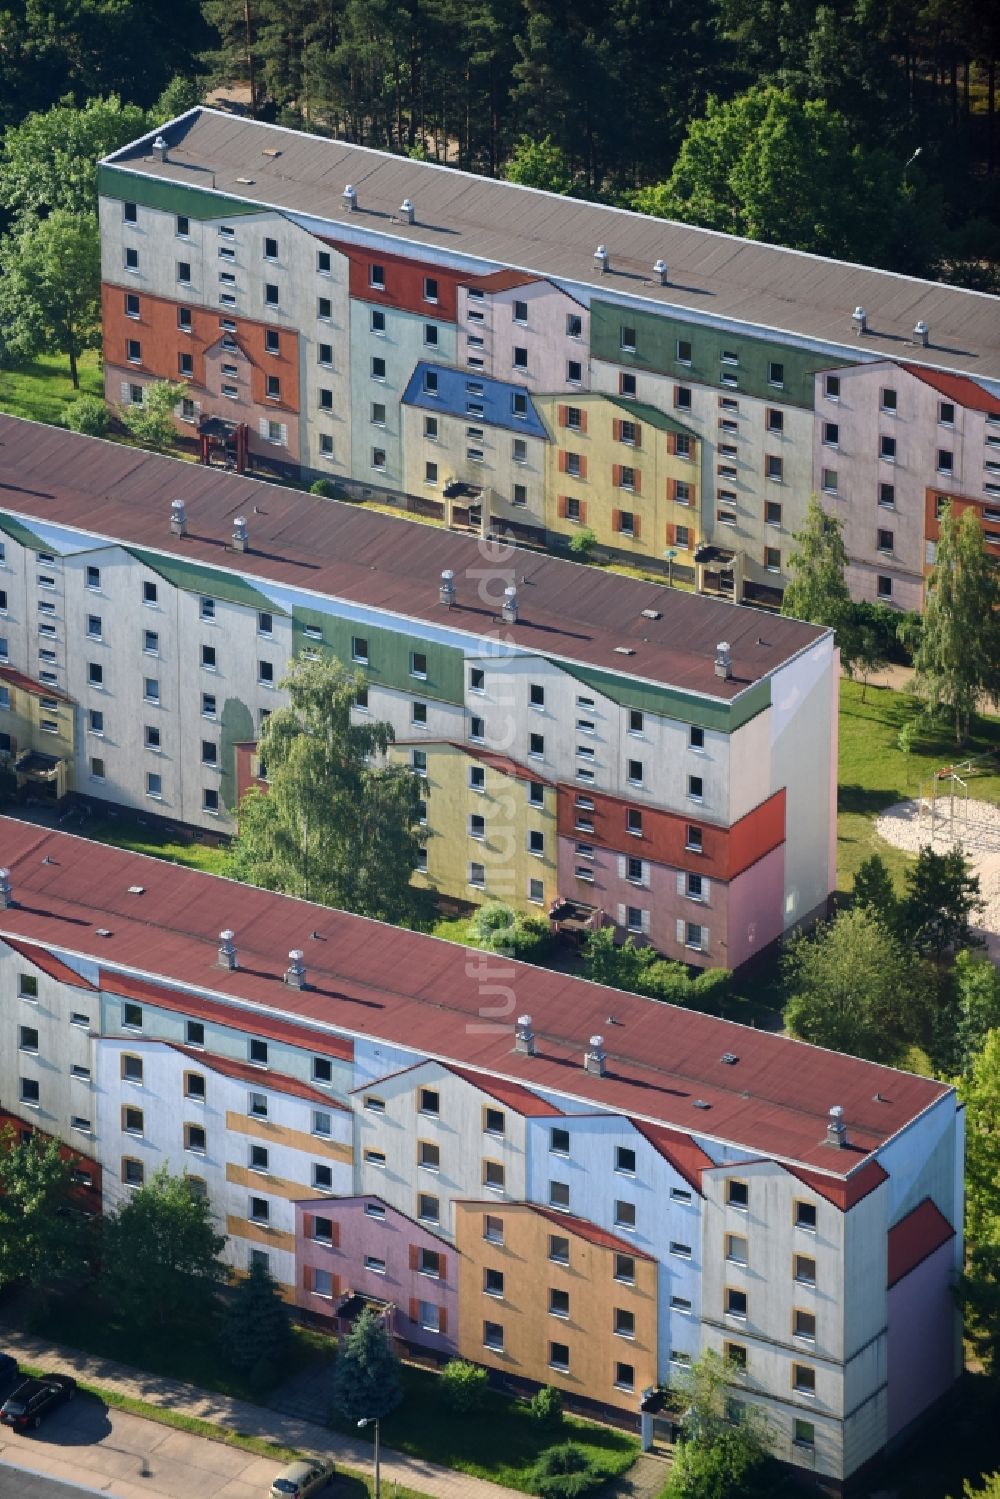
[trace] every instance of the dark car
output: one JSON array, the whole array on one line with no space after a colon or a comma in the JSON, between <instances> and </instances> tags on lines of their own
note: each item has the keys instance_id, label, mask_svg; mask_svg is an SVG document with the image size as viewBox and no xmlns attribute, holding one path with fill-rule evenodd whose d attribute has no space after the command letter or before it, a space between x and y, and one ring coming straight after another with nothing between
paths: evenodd
<instances>
[{"instance_id":1,"label":"dark car","mask_svg":"<svg viewBox=\"0 0 1000 1499\"><path fill-rule=\"evenodd\" d=\"M4 1396L14 1388L19 1379L19 1371L16 1358L0 1352L0 1395Z\"/></svg>"},{"instance_id":2,"label":"dark car","mask_svg":"<svg viewBox=\"0 0 1000 1499\"><path fill-rule=\"evenodd\" d=\"M76 1382L72 1377L63 1375L45 1375L25 1380L16 1388L0 1409L0 1423L10 1426L18 1430L37 1429L46 1415L60 1405L74 1397L76 1390Z\"/></svg>"}]
</instances>

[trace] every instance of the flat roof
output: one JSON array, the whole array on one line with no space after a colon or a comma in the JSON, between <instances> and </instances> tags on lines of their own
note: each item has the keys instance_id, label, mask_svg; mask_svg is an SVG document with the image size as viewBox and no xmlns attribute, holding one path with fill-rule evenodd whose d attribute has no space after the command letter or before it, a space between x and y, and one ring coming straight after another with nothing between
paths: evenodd
<instances>
[{"instance_id":1,"label":"flat roof","mask_svg":"<svg viewBox=\"0 0 1000 1499\"><path fill-rule=\"evenodd\" d=\"M158 179L340 224L344 234L382 235L417 256L428 250L481 262L484 273L497 265L590 287L596 297L627 294L703 320L733 320L766 334L775 330L813 341L1000 380L1000 321L994 296L800 252L538 190L199 107L105 158L105 163ZM868 335L855 339L850 315L859 304L868 312ZM594 253L599 244L607 247L611 269L603 276L596 271ZM349 182L357 189L358 207L352 214L343 207L342 192ZM920 318L930 326L928 348L913 341L913 328ZM150 146L156 133L169 143L166 161L154 157ZM669 285L661 286L651 267L661 257L669 268ZM415 205L416 221L410 226L398 214L406 198Z\"/></svg>"},{"instance_id":2,"label":"flat roof","mask_svg":"<svg viewBox=\"0 0 1000 1499\"><path fill-rule=\"evenodd\" d=\"M476 538L242 476L0 414L0 510L23 520L76 528L109 541L232 572L236 577L294 587L476 637L501 638L522 649L729 701L831 632L826 629L523 549L499 553ZM520 613L515 626L500 623L504 569L517 579ZM250 549L241 554L231 550L232 519L240 514L248 520ZM730 642L734 674L727 680L714 676L716 644ZM187 535L181 540L170 533L170 506L176 498L186 502ZM440 572L454 570L457 600L451 610L439 601ZM484 601L481 580L495 568L501 577ZM659 613L658 619L643 618L643 609Z\"/></svg>"},{"instance_id":3,"label":"flat roof","mask_svg":"<svg viewBox=\"0 0 1000 1499\"><path fill-rule=\"evenodd\" d=\"M185 987L250 1009L230 1021L252 1032L255 1011L293 1034L299 1022L315 1034L327 1026L339 1032L342 1050L362 1038L498 1076L536 1092L551 1092L584 1104L730 1144L843 1180L859 1170L874 1151L953 1089L941 1083L526 964L490 957L487 978L462 946L9 818L0 818L0 851L10 871L15 905L0 911L0 936L47 945L103 966L108 989L126 987L110 973L115 964L135 974L145 1003L155 1004L156 982L172 987L171 1009L179 1005ZM298 992L283 983L288 951L302 948L309 987ZM537 1054L524 1056L513 1048L514 1016L532 1016ZM595 1077L582 1066L590 1036L605 1036L607 1074ZM838 1149L824 1144L829 1108L843 1107L849 1145ZM232 972L217 965L218 932L234 928L239 967ZM496 1020L500 986L510 995L510 1016Z\"/></svg>"}]
</instances>

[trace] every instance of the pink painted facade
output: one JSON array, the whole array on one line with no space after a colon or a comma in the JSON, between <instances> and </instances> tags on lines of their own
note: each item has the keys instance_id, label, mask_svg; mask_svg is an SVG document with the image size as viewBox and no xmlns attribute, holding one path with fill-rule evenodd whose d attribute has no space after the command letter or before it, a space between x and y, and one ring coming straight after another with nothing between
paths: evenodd
<instances>
[{"instance_id":1,"label":"pink painted facade","mask_svg":"<svg viewBox=\"0 0 1000 1499\"><path fill-rule=\"evenodd\" d=\"M955 1245L948 1239L887 1291L888 1441L906 1428L925 1410L948 1391L960 1371L956 1366L956 1308L954 1290Z\"/></svg>"},{"instance_id":2,"label":"pink painted facade","mask_svg":"<svg viewBox=\"0 0 1000 1499\"><path fill-rule=\"evenodd\" d=\"M457 306L458 338L457 362L470 372L517 383L535 392L564 391L569 401L574 390L589 389L589 310L548 281L525 279L523 284L503 285L502 281L519 279L504 272L495 277L485 276L480 283L459 286ZM527 366L515 364L515 348L527 350ZM527 319L518 320L516 303L524 304Z\"/></svg>"},{"instance_id":3,"label":"pink painted facade","mask_svg":"<svg viewBox=\"0 0 1000 1499\"><path fill-rule=\"evenodd\" d=\"M303 1201L296 1204L296 1306L334 1321L338 1303L350 1293L392 1304L388 1325L394 1336L441 1353L453 1352L457 1342L458 1257L453 1246L375 1196Z\"/></svg>"},{"instance_id":4,"label":"pink painted facade","mask_svg":"<svg viewBox=\"0 0 1000 1499\"><path fill-rule=\"evenodd\" d=\"M728 920L725 934L727 946L724 966L735 969L781 936L783 931L783 908L785 889L785 846L781 844L731 881L728 887Z\"/></svg>"}]
</instances>

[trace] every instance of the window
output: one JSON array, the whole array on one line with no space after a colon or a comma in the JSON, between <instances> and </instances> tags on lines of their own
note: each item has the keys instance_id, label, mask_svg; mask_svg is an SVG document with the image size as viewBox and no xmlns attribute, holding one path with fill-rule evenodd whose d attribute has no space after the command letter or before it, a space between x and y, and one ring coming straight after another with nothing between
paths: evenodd
<instances>
[{"instance_id":1,"label":"window","mask_svg":"<svg viewBox=\"0 0 1000 1499\"><path fill-rule=\"evenodd\" d=\"M574 385L582 384L582 362L574 360L568 360L566 367L566 378L567 384Z\"/></svg>"},{"instance_id":2,"label":"window","mask_svg":"<svg viewBox=\"0 0 1000 1499\"><path fill-rule=\"evenodd\" d=\"M419 1102L419 1111L423 1114L435 1117L440 1117L440 1096L438 1090L424 1087L420 1089Z\"/></svg>"},{"instance_id":3,"label":"window","mask_svg":"<svg viewBox=\"0 0 1000 1499\"><path fill-rule=\"evenodd\" d=\"M533 733L529 735L529 757L538 758L544 757L544 736L537 733Z\"/></svg>"},{"instance_id":4,"label":"window","mask_svg":"<svg viewBox=\"0 0 1000 1499\"><path fill-rule=\"evenodd\" d=\"M938 420L939 424L947 426L953 426L955 422L955 407L953 403L947 402L939 402L938 409Z\"/></svg>"},{"instance_id":5,"label":"window","mask_svg":"<svg viewBox=\"0 0 1000 1499\"><path fill-rule=\"evenodd\" d=\"M124 1185L137 1188L144 1184L144 1166L142 1162L133 1158L123 1157L121 1164L121 1177ZM89 1121L86 1121L87 1128L89 1131Z\"/></svg>"},{"instance_id":6,"label":"window","mask_svg":"<svg viewBox=\"0 0 1000 1499\"><path fill-rule=\"evenodd\" d=\"M418 775L426 777L427 772L427 760L426 751L415 749L411 751L411 769Z\"/></svg>"},{"instance_id":7,"label":"window","mask_svg":"<svg viewBox=\"0 0 1000 1499\"><path fill-rule=\"evenodd\" d=\"M811 1232L815 1232L817 1227L817 1209L815 1204L800 1200L796 1200L794 1204L794 1222L796 1227Z\"/></svg>"},{"instance_id":8,"label":"window","mask_svg":"<svg viewBox=\"0 0 1000 1499\"><path fill-rule=\"evenodd\" d=\"M783 459L777 456L767 455L765 461L765 470L767 479L774 482L782 482L783 478Z\"/></svg>"},{"instance_id":9,"label":"window","mask_svg":"<svg viewBox=\"0 0 1000 1499\"><path fill-rule=\"evenodd\" d=\"M620 1146L616 1148L614 1170L634 1176L636 1168L636 1154L634 1149Z\"/></svg>"},{"instance_id":10,"label":"window","mask_svg":"<svg viewBox=\"0 0 1000 1499\"><path fill-rule=\"evenodd\" d=\"M879 456L883 461L895 463L896 458L897 446L895 438L884 434L879 438Z\"/></svg>"},{"instance_id":11,"label":"window","mask_svg":"<svg viewBox=\"0 0 1000 1499\"><path fill-rule=\"evenodd\" d=\"M144 1128L144 1114L141 1108L126 1104L121 1107L121 1127L124 1132L142 1136Z\"/></svg>"},{"instance_id":12,"label":"window","mask_svg":"<svg viewBox=\"0 0 1000 1499\"><path fill-rule=\"evenodd\" d=\"M386 451L378 447L374 447L371 451L371 464L374 469L384 471L386 467Z\"/></svg>"},{"instance_id":13,"label":"window","mask_svg":"<svg viewBox=\"0 0 1000 1499\"><path fill-rule=\"evenodd\" d=\"M549 1204L554 1207L562 1209L568 1209L570 1204L570 1189L567 1183L556 1180L549 1180Z\"/></svg>"},{"instance_id":14,"label":"window","mask_svg":"<svg viewBox=\"0 0 1000 1499\"><path fill-rule=\"evenodd\" d=\"M702 777L692 775L688 777L688 797L693 800L701 801L703 798L703 781Z\"/></svg>"},{"instance_id":15,"label":"window","mask_svg":"<svg viewBox=\"0 0 1000 1499\"><path fill-rule=\"evenodd\" d=\"M129 271L138 272L139 268L139 257L138 250L132 247L126 247L124 254L124 268Z\"/></svg>"},{"instance_id":16,"label":"window","mask_svg":"<svg viewBox=\"0 0 1000 1499\"><path fill-rule=\"evenodd\" d=\"M881 599L891 599L893 594L893 585L891 577L884 575L877 575L877 597Z\"/></svg>"},{"instance_id":17,"label":"window","mask_svg":"<svg viewBox=\"0 0 1000 1499\"><path fill-rule=\"evenodd\" d=\"M502 1163L485 1158L482 1162L482 1179L483 1185L493 1190L504 1191L505 1183L505 1169Z\"/></svg>"},{"instance_id":18,"label":"window","mask_svg":"<svg viewBox=\"0 0 1000 1499\"><path fill-rule=\"evenodd\" d=\"M815 1424L795 1417L793 1424L793 1444L810 1448L815 1448Z\"/></svg>"},{"instance_id":19,"label":"window","mask_svg":"<svg viewBox=\"0 0 1000 1499\"><path fill-rule=\"evenodd\" d=\"M440 1207L438 1197L429 1194L419 1193L417 1203L417 1215L419 1220L437 1224L440 1220Z\"/></svg>"},{"instance_id":20,"label":"window","mask_svg":"<svg viewBox=\"0 0 1000 1499\"><path fill-rule=\"evenodd\" d=\"M424 376L424 392L427 394L436 395L438 391L438 374L434 371L425 371Z\"/></svg>"},{"instance_id":21,"label":"window","mask_svg":"<svg viewBox=\"0 0 1000 1499\"><path fill-rule=\"evenodd\" d=\"M332 320L332 302L329 298L323 297L319 297L317 301L317 316L319 320L328 321Z\"/></svg>"},{"instance_id":22,"label":"window","mask_svg":"<svg viewBox=\"0 0 1000 1499\"><path fill-rule=\"evenodd\" d=\"M734 1288L726 1288L725 1295L725 1311L727 1315L746 1320L748 1313L748 1299L745 1291Z\"/></svg>"},{"instance_id":23,"label":"window","mask_svg":"<svg viewBox=\"0 0 1000 1499\"><path fill-rule=\"evenodd\" d=\"M635 352L636 346L636 333L634 328L627 325L620 326L620 348L624 351Z\"/></svg>"},{"instance_id":24,"label":"window","mask_svg":"<svg viewBox=\"0 0 1000 1499\"><path fill-rule=\"evenodd\" d=\"M937 455L937 468L938 472L949 477L953 474L953 453L949 450L939 449Z\"/></svg>"},{"instance_id":25,"label":"window","mask_svg":"<svg viewBox=\"0 0 1000 1499\"><path fill-rule=\"evenodd\" d=\"M439 331L437 325L432 323L425 323L424 328L423 341L425 346L435 348L437 347Z\"/></svg>"},{"instance_id":26,"label":"window","mask_svg":"<svg viewBox=\"0 0 1000 1499\"><path fill-rule=\"evenodd\" d=\"M793 1273L795 1281L801 1284L812 1286L816 1286L816 1260L810 1256L795 1254L793 1258Z\"/></svg>"},{"instance_id":27,"label":"window","mask_svg":"<svg viewBox=\"0 0 1000 1499\"><path fill-rule=\"evenodd\" d=\"M19 1049L26 1052L37 1053L39 1048L39 1039L37 1029L25 1026L19 1026Z\"/></svg>"},{"instance_id":28,"label":"window","mask_svg":"<svg viewBox=\"0 0 1000 1499\"><path fill-rule=\"evenodd\" d=\"M383 1258L371 1255L365 1255L363 1260L364 1268L372 1273L379 1274L385 1274L386 1270L386 1263Z\"/></svg>"},{"instance_id":29,"label":"window","mask_svg":"<svg viewBox=\"0 0 1000 1499\"><path fill-rule=\"evenodd\" d=\"M332 1115L324 1110L313 1110L312 1117L311 1133L321 1137L329 1137L332 1133Z\"/></svg>"},{"instance_id":30,"label":"window","mask_svg":"<svg viewBox=\"0 0 1000 1499\"><path fill-rule=\"evenodd\" d=\"M497 1352L503 1352L504 1346L504 1331L502 1325L489 1321L483 1321L483 1343L487 1349Z\"/></svg>"},{"instance_id":31,"label":"window","mask_svg":"<svg viewBox=\"0 0 1000 1499\"><path fill-rule=\"evenodd\" d=\"M815 1396L816 1388L815 1370L809 1366L794 1364L792 1374L792 1387L798 1393L810 1396Z\"/></svg>"},{"instance_id":32,"label":"window","mask_svg":"<svg viewBox=\"0 0 1000 1499\"><path fill-rule=\"evenodd\" d=\"M635 1205L628 1201L616 1200L615 1207L614 1221L617 1226L629 1229L634 1229L636 1225L636 1212Z\"/></svg>"},{"instance_id":33,"label":"window","mask_svg":"<svg viewBox=\"0 0 1000 1499\"><path fill-rule=\"evenodd\" d=\"M539 782L531 781L529 784L529 804L535 806L544 806L545 789L544 784Z\"/></svg>"},{"instance_id":34,"label":"window","mask_svg":"<svg viewBox=\"0 0 1000 1499\"><path fill-rule=\"evenodd\" d=\"M418 1166L431 1171L440 1171L440 1147L435 1143L427 1141L418 1141L417 1154Z\"/></svg>"},{"instance_id":35,"label":"window","mask_svg":"<svg viewBox=\"0 0 1000 1499\"><path fill-rule=\"evenodd\" d=\"M187 1123L184 1126L184 1145L186 1150L198 1153L204 1153L207 1148L207 1140L205 1128L197 1124Z\"/></svg>"},{"instance_id":36,"label":"window","mask_svg":"<svg viewBox=\"0 0 1000 1499\"><path fill-rule=\"evenodd\" d=\"M265 303L269 306L277 306L279 303L279 289L277 285L272 283L265 283Z\"/></svg>"},{"instance_id":37,"label":"window","mask_svg":"<svg viewBox=\"0 0 1000 1499\"><path fill-rule=\"evenodd\" d=\"M764 550L764 562L766 570L773 573L778 573L781 569L781 553L779 549L772 547L766 547Z\"/></svg>"},{"instance_id":38,"label":"window","mask_svg":"<svg viewBox=\"0 0 1000 1499\"><path fill-rule=\"evenodd\" d=\"M746 1237L735 1234L727 1234L725 1239L726 1253L725 1257L728 1261L742 1265L748 1265L748 1241Z\"/></svg>"},{"instance_id":39,"label":"window","mask_svg":"<svg viewBox=\"0 0 1000 1499\"><path fill-rule=\"evenodd\" d=\"M102 711L94 709L90 709L88 715L88 729L90 733L97 735L103 735L104 731L104 715Z\"/></svg>"},{"instance_id":40,"label":"window","mask_svg":"<svg viewBox=\"0 0 1000 1499\"><path fill-rule=\"evenodd\" d=\"M128 1081L141 1085L143 1081L144 1064L141 1057L129 1054L123 1053L121 1057L121 1077L124 1081Z\"/></svg>"},{"instance_id":41,"label":"window","mask_svg":"<svg viewBox=\"0 0 1000 1499\"><path fill-rule=\"evenodd\" d=\"M615 1307L613 1314L613 1325L615 1335L628 1338L635 1338L635 1314L631 1311Z\"/></svg>"},{"instance_id":42,"label":"window","mask_svg":"<svg viewBox=\"0 0 1000 1499\"><path fill-rule=\"evenodd\" d=\"M504 1244L503 1221L500 1217L488 1214L483 1216L483 1236L486 1241L496 1244Z\"/></svg>"},{"instance_id":43,"label":"window","mask_svg":"<svg viewBox=\"0 0 1000 1499\"><path fill-rule=\"evenodd\" d=\"M248 1113L252 1118L268 1118L268 1101L265 1094L253 1091L249 1093L248 1108Z\"/></svg>"},{"instance_id":44,"label":"window","mask_svg":"<svg viewBox=\"0 0 1000 1499\"><path fill-rule=\"evenodd\" d=\"M265 1224L269 1222L270 1214L269 1203L265 1197L251 1196L249 1200L248 1214L250 1221Z\"/></svg>"},{"instance_id":45,"label":"window","mask_svg":"<svg viewBox=\"0 0 1000 1499\"><path fill-rule=\"evenodd\" d=\"M503 1136L505 1132L505 1116L502 1110L488 1107L484 1108L483 1124L484 1132L496 1136Z\"/></svg>"},{"instance_id":46,"label":"window","mask_svg":"<svg viewBox=\"0 0 1000 1499\"><path fill-rule=\"evenodd\" d=\"M528 305L526 301L516 299L513 303L512 314L514 322L521 324L526 324L528 320Z\"/></svg>"},{"instance_id":47,"label":"window","mask_svg":"<svg viewBox=\"0 0 1000 1499\"><path fill-rule=\"evenodd\" d=\"M670 1194L671 1200L686 1203L690 1203L692 1199L692 1195L691 1191L683 1188L672 1187Z\"/></svg>"},{"instance_id":48,"label":"window","mask_svg":"<svg viewBox=\"0 0 1000 1499\"><path fill-rule=\"evenodd\" d=\"M643 781L643 762L635 759L629 759L627 762L627 779L631 784L641 785Z\"/></svg>"},{"instance_id":49,"label":"window","mask_svg":"<svg viewBox=\"0 0 1000 1499\"><path fill-rule=\"evenodd\" d=\"M204 1102L206 1095L206 1084L204 1075L196 1073L187 1072L184 1076L184 1091L185 1097Z\"/></svg>"},{"instance_id":50,"label":"window","mask_svg":"<svg viewBox=\"0 0 1000 1499\"><path fill-rule=\"evenodd\" d=\"M274 668L272 663L264 660L258 660L258 682L263 685L273 686L274 678Z\"/></svg>"},{"instance_id":51,"label":"window","mask_svg":"<svg viewBox=\"0 0 1000 1499\"><path fill-rule=\"evenodd\" d=\"M744 1210L749 1208L749 1188L747 1182L737 1179L727 1179L726 1186L726 1204Z\"/></svg>"},{"instance_id":52,"label":"window","mask_svg":"<svg viewBox=\"0 0 1000 1499\"><path fill-rule=\"evenodd\" d=\"M568 1372L570 1364L569 1346L552 1340L549 1344L549 1366L561 1372Z\"/></svg>"},{"instance_id":53,"label":"window","mask_svg":"<svg viewBox=\"0 0 1000 1499\"><path fill-rule=\"evenodd\" d=\"M568 1291L556 1288L549 1288L549 1314L565 1319L569 1317L570 1308Z\"/></svg>"},{"instance_id":54,"label":"window","mask_svg":"<svg viewBox=\"0 0 1000 1499\"><path fill-rule=\"evenodd\" d=\"M551 1153L568 1156L570 1151L570 1138L569 1131L563 1128L551 1128L550 1133L549 1149Z\"/></svg>"},{"instance_id":55,"label":"window","mask_svg":"<svg viewBox=\"0 0 1000 1499\"><path fill-rule=\"evenodd\" d=\"M815 1341L816 1333L816 1318L814 1313L801 1309L794 1309L793 1314L793 1336L808 1341Z\"/></svg>"},{"instance_id":56,"label":"window","mask_svg":"<svg viewBox=\"0 0 1000 1499\"><path fill-rule=\"evenodd\" d=\"M571 521L575 522L579 522L581 518L580 501L572 497L566 497L566 518Z\"/></svg>"},{"instance_id":57,"label":"window","mask_svg":"<svg viewBox=\"0 0 1000 1499\"><path fill-rule=\"evenodd\" d=\"M204 1045L204 1024L199 1021L187 1020L186 1025L185 1039L187 1045L202 1048Z\"/></svg>"},{"instance_id":58,"label":"window","mask_svg":"<svg viewBox=\"0 0 1000 1499\"><path fill-rule=\"evenodd\" d=\"M177 262L176 273L177 271L177 281L183 285L191 285L191 268L189 263L183 262Z\"/></svg>"},{"instance_id":59,"label":"window","mask_svg":"<svg viewBox=\"0 0 1000 1499\"><path fill-rule=\"evenodd\" d=\"M528 403L527 396L524 392L516 391L511 394L511 405L512 415L518 418L526 418L528 414Z\"/></svg>"},{"instance_id":60,"label":"window","mask_svg":"<svg viewBox=\"0 0 1000 1499\"><path fill-rule=\"evenodd\" d=\"M835 448L839 447L839 424L832 422L823 422L823 441L824 445Z\"/></svg>"},{"instance_id":61,"label":"window","mask_svg":"<svg viewBox=\"0 0 1000 1499\"><path fill-rule=\"evenodd\" d=\"M321 1163L312 1163L312 1184L314 1189L325 1192L333 1192L333 1175L331 1166Z\"/></svg>"},{"instance_id":62,"label":"window","mask_svg":"<svg viewBox=\"0 0 1000 1499\"><path fill-rule=\"evenodd\" d=\"M877 530L877 550L884 553L892 553L893 549L894 537L893 531L881 528Z\"/></svg>"},{"instance_id":63,"label":"window","mask_svg":"<svg viewBox=\"0 0 1000 1499\"><path fill-rule=\"evenodd\" d=\"M895 509L895 488L893 484L889 483L879 483L878 488L878 503L881 508L891 509Z\"/></svg>"},{"instance_id":64,"label":"window","mask_svg":"<svg viewBox=\"0 0 1000 1499\"><path fill-rule=\"evenodd\" d=\"M410 675L422 679L426 679L427 675L427 655L423 652L411 652L409 671Z\"/></svg>"},{"instance_id":65,"label":"window","mask_svg":"<svg viewBox=\"0 0 1000 1499\"><path fill-rule=\"evenodd\" d=\"M504 1277L503 1272L492 1268L484 1267L483 1284L483 1290L485 1294L498 1298L502 1298L504 1294Z\"/></svg>"},{"instance_id":66,"label":"window","mask_svg":"<svg viewBox=\"0 0 1000 1499\"><path fill-rule=\"evenodd\" d=\"M159 683L157 678L144 678L144 699L149 702L156 703L160 701Z\"/></svg>"},{"instance_id":67,"label":"window","mask_svg":"<svg viewBox=\"0 0 1000 1499\"><path fill-rule=\"evenodd\" d=\"M768 366L768 384L777 388L783 388L784 380L784 368L783 363L771 361Z\"/></svg>"},{"instance_id":68,"label":"window","mask_svg":"<svg viewBox=\"0 0 1000 1499\"><path fill-rule=\"evenodd\" d=\"M265 332L265 352L270 355L278 355L280 351L280 341L278 331L268 328Z\"/></svg>"}]
</instances>

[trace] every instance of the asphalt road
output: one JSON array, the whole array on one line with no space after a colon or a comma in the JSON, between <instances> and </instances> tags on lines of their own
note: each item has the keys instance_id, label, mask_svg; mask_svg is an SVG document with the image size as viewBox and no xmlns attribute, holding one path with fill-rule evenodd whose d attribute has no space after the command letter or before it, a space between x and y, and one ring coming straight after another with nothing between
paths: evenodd
<instances>
[{"instance_id":1,"label":"asphalt road","mask_svg":"<svg viewBox=\"0 0 1000 1499\"><path fill-rule=\"evenodd\" d=\"M35 1474L0 1463L0 1499L78 1499L82 1495L92 1496L97 1491L69 1485L41 1475Z\"/></svg>"}]
</instances>

